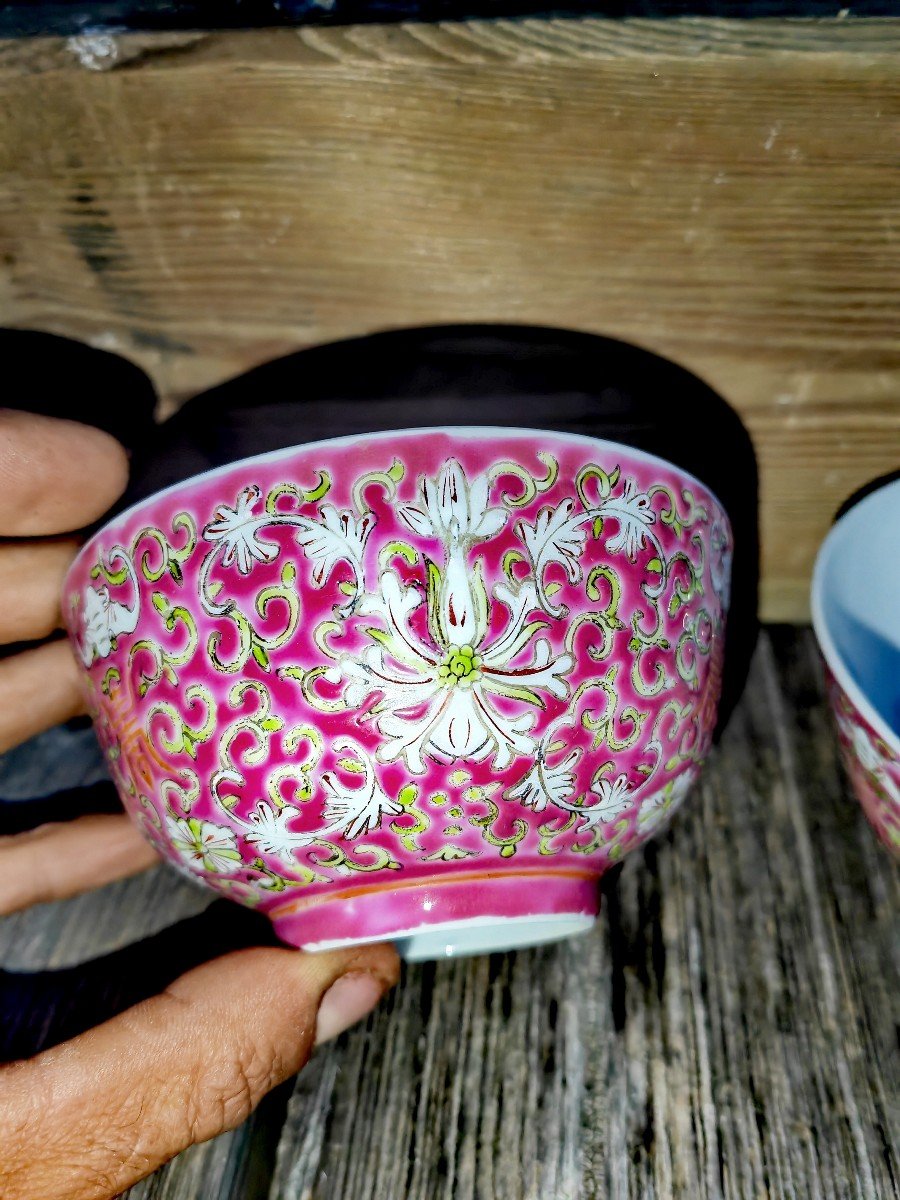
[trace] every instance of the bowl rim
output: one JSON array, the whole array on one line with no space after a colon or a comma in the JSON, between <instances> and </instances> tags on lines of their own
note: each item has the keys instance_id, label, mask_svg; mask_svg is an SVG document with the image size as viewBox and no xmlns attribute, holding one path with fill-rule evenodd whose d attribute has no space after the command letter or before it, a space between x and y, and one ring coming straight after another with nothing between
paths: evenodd
<instances>
[{"instance_id":1,"label":"bowl rim","mask_svg":"<svg viewBox=\"0 0 900 1200\"><path fill-rule=\"evenodd\" d=\"M900 492L900 480L893 480L865 496L844 513L831 527L820 546L815 560L811 585L811 614L813 629L826 665L856 709L884 743L889 746L895 757L900 758L900 734L894 731L883 716L875 709L853 677L844 657L837 648L828 626L824 608L825 574L839 537L839 532L845 521L887 490L897 488Z\"/></svg>"},{"instance_id":2,"label":"bowl rim","mask_svg":"<svg viewBox=\"0 0 900 1200\"><path fill-rule=\"evenodd\" d=\"M302 452L335 447L364 441L377 441L429 434L484 438L497 437L527 439L553 437L572 443L614 448L641 462L667 468L703 490L712 498L727 523L729 534L733 536L732 523L727 508L712 488L693 473L660 456L619 441L561 430L489 425L443 425L437 426L412 427L351 434L306 442L267 451L202 471L169 485L129 506L105 521L82 545L66 573L64 588L89 553L108 536L110 531L169 496L207 482L234 470L259 464L272 464Z\"/></svg>"}]
</instances>

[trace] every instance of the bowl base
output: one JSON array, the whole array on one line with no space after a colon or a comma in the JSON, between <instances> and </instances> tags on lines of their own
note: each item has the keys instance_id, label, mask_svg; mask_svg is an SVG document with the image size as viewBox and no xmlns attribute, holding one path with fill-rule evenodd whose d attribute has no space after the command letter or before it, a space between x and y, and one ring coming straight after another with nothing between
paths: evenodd
<instances>
[{"instance_id":1,"label":"bowl base","mask_svg":"<svg viewBox=\"0 0 900 1200\"><path fill-rule=\"evenodd\" d=\"M406 962L419 962L500 952L541 945L585 933L594 925L596 918L588 914L573 913L536 917L479 917L399 931L392 939L399 954ZM308 951L316 952L363 944L362 940L353 938L309 944L304 948ZM371 938L364 941L374 942L383 939Z\"/></svg>"},{"instance_id":2,"label":"bowl base","mask_svg":"<svg viewBox=\"0 0 900 1200\"><path fill-rule=\"evenodd\" d=\"M349 888L342 895L293 900L270 913L278 937L287 943L315 952L385 941L395 942L402 957L412 962L510 950L555 941L587 931L595 921L599 899L595 876L583 870L527 868L513 872L462 872L447 876L415 879L400 887L395 882Z\"/></svg>"}]
</instances>

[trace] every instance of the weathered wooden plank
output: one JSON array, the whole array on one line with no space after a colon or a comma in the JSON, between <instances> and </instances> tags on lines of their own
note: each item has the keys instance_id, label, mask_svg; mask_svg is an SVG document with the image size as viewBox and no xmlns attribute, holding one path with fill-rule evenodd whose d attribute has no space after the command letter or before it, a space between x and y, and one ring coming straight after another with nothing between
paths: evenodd
<instances>
[{"instance_id":1,"label":"weathered wooden plank","mask_svg":"<svg viewBox=\"0 0 900 1200\"><path fill-rule=\"evenodd\" d=\"M280 1095L239 1131L188 1152L128 1194L140 1200L322 1200L631 1200L682 1196L697 1200L887 1200L900 1194L900 1066L894 1036L900 991L900 875L847 795L822 694L820 668L810 633L776 628L763 636L748 690L693 799L666 834L605 884L603 914L595 932L582 940L531 952L408 969L404 982L369 1024L322 1051L297 1081L275 1156L286 1096ZM106 951L192 912L205 902L202 894L159 872L80 900L33 911L0 923L0 963L23 970L55 966Z\"/></svg>"},{"instance_id":2,"label":"weathered wooden plank","mask_svg":"<svg viewBox=\"0 0 900 1200\"><path fill-rule=\"evenodd\" d=\"M298 1081L281 1144L270 1200L426 1200L608 1197L885 1199L898 1195L900 1068L896 1048L898 874L843 791L810 638L779 634L761 645L749 691L693 803L664 838L606 888L605 916L595 934L559 948L410 970L401 991L371 1025L320 1055L314 1069Z\"/></svg>"},{"instance_id":3,"label":"weathered wooden plank","mask_svg":"<svg viewBox=\"0 0 900 1200\"><path fill-rule=\"evenodd\" d=\"M89 65L128 68L88 71L63 40L0 45L0 321L69 333L128 354L152 371L168 403L281 351L383 327L460 320L510 320L566 325L620 336L667 354L703 375L740 409L758 445L762 477L763 607L767 618L803 617L812 558L838 503L864 481L895 466L900 454L900 355L894 298L900 278L896 169L900 108L898 21L587 20L499 21L112 39Z\"/></svg>"}]
</instances>

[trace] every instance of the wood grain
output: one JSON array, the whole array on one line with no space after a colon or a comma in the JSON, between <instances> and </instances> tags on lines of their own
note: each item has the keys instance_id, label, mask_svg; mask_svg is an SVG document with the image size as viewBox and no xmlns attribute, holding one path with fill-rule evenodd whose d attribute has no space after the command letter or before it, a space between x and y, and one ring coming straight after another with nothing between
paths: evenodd
<instances>
[{"instance_id":1,"label":"wood grain","mask_svg":"<svg viewBox=\"0 0 900 1200\"><path fill-rule=\"evenodd\" d=\"M606 889L604 918L595 935L555 948L410 971L405 986L368 1032L356 1032L300 1079L283 1135L270 1200L450 1199L709 1197L885 1198L896 1196L900 1065L892 1040L896 1016L897 874L844 798L810 639L765 638L747 695L690 808L661 842L631 862Z\"/></svg>"},{"instance_id":2,"label":"wood grain","mask_svg":"<svg viewBox=\"0 0 900 1200\"><path fill-rule=\"evenodd\" d=\"M900 876L846 791L823 698L819 663L809 631L777 629L764 633L746 694L694 795L669 831L606 881L601 919L588 936L551 948L408 969L400 987L372 1020L318 1054L298 1080L286 1114L282 1095L244 1128L184 1155L129 1193L129 1200L579 1200L893 1200L900 1194L900 1064L895 1039L900 991ZM116 912L104 894L0 921L0 962L35 967L108 946L110 927L146 934L149 877L116 887ZM176 887L168 909L157 896L156 915L184 916L198 893Z\"/></svg>"},{"instance_id":3,"label":"wood grain","mask_svg":"<svg viewBox=\"0 0 900 1200\"><path fill-rule=\"evenodd\" d=\"M66 42L48 40L0 46L0 321L69 333L127 354L152 371L168 404L268 357L308 344L381 328L442 321L491 320L549 323L617 335L666 354L703 375L739 408L756 441L762 466L763 613L770 618L803 618L813 555L837 505L856 487L900 462L900 355L895 299L900 281L898 158L900 21L585 20L473 22L111 39L113 50L87 71Z\"/></svg>"}]
</instances>

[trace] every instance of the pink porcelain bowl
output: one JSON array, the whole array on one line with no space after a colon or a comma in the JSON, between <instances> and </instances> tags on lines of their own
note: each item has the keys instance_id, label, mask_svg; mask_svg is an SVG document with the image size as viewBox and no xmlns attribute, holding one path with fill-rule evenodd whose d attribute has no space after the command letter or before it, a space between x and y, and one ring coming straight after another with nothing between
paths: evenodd
<instances>
[{"instance_id":1,"label":"pink porcelain bowl","mask_svg":"<svg viewBox=\"0 0 900 1200\"><path fill-rule=\"evenodd\" d=\"M900 580L900 479L879 488L851 507L833 526L817 556L812 589L812 611L814 628L826 666L826 681L844 763L856 796L881 840L900 855Z\"/></svg>"},{"instance_id":2,"label":"pink porcelain bowl","mask_svg":"<svg viewBox=\"0 0 900 1200\"><path fill-rule=\"evenodd\" d=\"M66 580L63 611L84 669L96 728L127 810L164 857L214 890L266 913L285 942L311 949L392 938L412 960L536 944L587 929L596 917L599 875L657 830L685 797L709 748L717 712L731 565L731 525L714 494L675 466L631 448L582 436L489 428L447 428L362 435L303 445L229 465L170 488L115 518L84 546Z\"/></svg>"}]
</instances>

